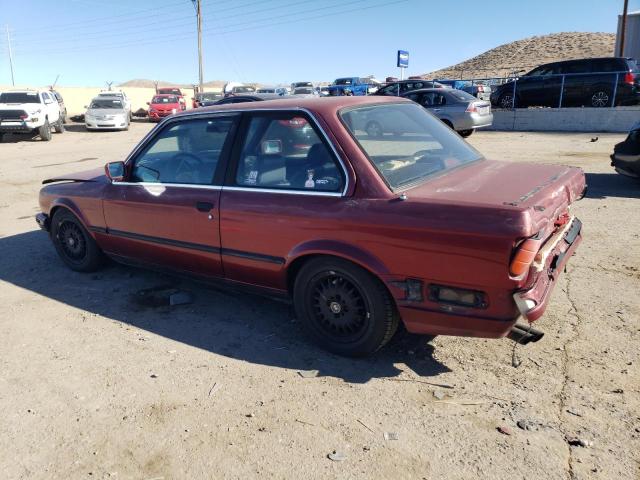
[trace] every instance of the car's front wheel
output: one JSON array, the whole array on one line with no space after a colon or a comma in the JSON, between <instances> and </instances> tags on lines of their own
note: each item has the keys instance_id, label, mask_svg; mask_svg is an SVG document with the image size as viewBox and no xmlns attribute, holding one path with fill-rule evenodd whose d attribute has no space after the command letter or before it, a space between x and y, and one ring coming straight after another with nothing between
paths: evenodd
<instances>
[{"instance_id":1,"label":"car's front wheel","mask_svg":"<svg viewBox=\"0 0 640 480\"><path fill-rule=\"evenodd\" d=\"M52 137L50 124L49 124L48 120L45 120L45 122L42 126L38 128L38 134L43 141L50 141Z\"/></svg>"},{"instance_id":2,"label":"car's front wheel","mask_svg":"<svg viewBox=\"0 0 640 480\"><path fill-rule=\"evenodd\" d=\"M97 270L103 265L104 259L104 255L93 238L91 237L82 224L73 213L65 209L60 209L54 214L51 224L51 238L58 253L61 258L66 265L73 270L81 272L91 272Z\"/></svg>"},{"instance_id":3,"label":"car's front wheel","mask_svg":"<svg viewBox=\"0 0 640 480\"><path fill-rule=\"evenodd\" d=\"M399 316L391 296L381 281L365 270L345 260L330 257L312 259L305 264L296 277L293 295L296 315L312 338L323 347L337 354L354 357L368 355L383 347L393 336L398 326Z\"/></svg>"},{"instance_id":4,"label":"car's front wheel","mask_svg":"<svg viewBox=\"0 0 640 480\"><path fill-rule=\"evenodd\" d=\"M62 117L61 116L54 126L56 133L64 133L65 129L64 125L64 121Z\"/></svg>"}]
</instances>

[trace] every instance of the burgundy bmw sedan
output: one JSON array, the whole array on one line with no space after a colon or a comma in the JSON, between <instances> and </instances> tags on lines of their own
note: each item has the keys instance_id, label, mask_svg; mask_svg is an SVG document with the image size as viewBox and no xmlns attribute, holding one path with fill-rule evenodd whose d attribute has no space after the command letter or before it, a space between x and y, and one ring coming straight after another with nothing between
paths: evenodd
<instances>
[{"instance_id":1,"label":"burgundy bmw sedan","mask_svg":"<svg viewBox=\"0 0 640 480\"><path fill-rule=\"evenodd\" d=\"M107 257L126 263L174 271L202 279L249 287L270 295L291 298L297 315L313 339L335 353L355 356L373 353L390 340L401 321L411 333L499 338L507 336L522 343L538 340L543 334L530 325L545 312L556 280L581 240L581 223L570 212L570 205L584 195L585 179L581 169L561 166L489 161L424 108L405 99L378 97L339 97L333 98L279 100L208 107L171 116L154 128L124 160L108 163L104 169L47 179L40 193L39 225L48 232L61 259L73 270L87 272L99 269ZM368 136L365 127L371 118L390 123L382 135Z\"/></svg>"}]
</instances>

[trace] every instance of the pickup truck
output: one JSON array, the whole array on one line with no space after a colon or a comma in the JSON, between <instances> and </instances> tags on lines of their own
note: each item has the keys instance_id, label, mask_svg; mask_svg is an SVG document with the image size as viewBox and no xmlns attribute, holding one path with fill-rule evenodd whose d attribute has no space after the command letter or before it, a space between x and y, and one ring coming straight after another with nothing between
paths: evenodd
<instances>
[{"instance_id":1,"label":"pickup truck","mask_svg":"<svg viewBox=\"0 0 640 480\"><path fill-rule=\"evenodd\" d=\"M370 85L367 81L358 77L337 78L328 88L329 92L329 96L341 96L345 95L364 96L368 94Z\"/></svg>"},{"instance_id":2,"label":"pickup truck","mask_svg":"<svg viewBox=\"0 0 640 480\"><path fill-rule=\"evenodd\" d=\"M44 141L50 141L52 125L57 133L64 133L63 119L60 112L60 105L53 93L45 90L15 90L13 91L6 91L0 94L0 142L5 133L31 133L39 136Z\"/></svg>"}]
</instances>

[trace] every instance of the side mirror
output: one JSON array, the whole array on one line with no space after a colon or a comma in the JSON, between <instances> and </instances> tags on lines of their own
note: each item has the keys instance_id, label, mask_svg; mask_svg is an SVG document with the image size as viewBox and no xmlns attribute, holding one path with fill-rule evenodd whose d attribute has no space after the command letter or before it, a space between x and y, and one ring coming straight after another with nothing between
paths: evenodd
<instances>
[{"instance_id":1,"label":"side mirror","mask_svg":"<svg viewBox=\"0 0 640 480\"><path fill-rule=\"evenodd\" d=\"M125 171L125 166L124 162L120 161L112 162L105 165L105 173L108 179L113 182L119 182L124 181Z\"/></svg>"}]
</instances>

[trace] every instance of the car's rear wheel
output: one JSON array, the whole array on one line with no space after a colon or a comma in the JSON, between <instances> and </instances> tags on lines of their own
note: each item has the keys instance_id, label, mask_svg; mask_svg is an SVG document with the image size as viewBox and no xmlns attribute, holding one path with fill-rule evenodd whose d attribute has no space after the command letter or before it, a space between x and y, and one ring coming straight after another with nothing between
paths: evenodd
<instances>
[{"instance_id":1,"label":"car's rear wheel","mask_svg":"<svg viewBox=\"0 0 640 480\"><path fill-rule=\"evenodd\" d=\"M321 346L337 354L356 357L371 354L385 345L392 337L398 327L399 317L391 296L381 281L365 270L345 260L334 258L316 258L305 264L297 275L294 286L294 303L296 315L312 338Z\"/></svg>"},{"instance_id":2,"label":"car's rear wheel","mask_svg":"<svg viewBox=\"0 0 640 480\"><path fill-rule=\"evenodd\" d=\"M454 128L452 122L448 120L445 119L441 121L447 126L452 129Z\"/></svg>"},{"instance_id":3,"label":"car's rear wheel","mask_svg":"<svg viewBox=\"0 0 640 480\"><path fill-rule=\"evenodd\" d=\"M49 124L48 120L45 120L45 122L42 126L38 128L38 134L43 141L50 141L52 137L50 124Z\"/></svg>"},{"instance_id":4,"label":"car's rear wheel","mask_svg":"<svg viewBox=\"0 0 640 480\"><path fill-rule=\"evenodd\" d=\"M91 237L82 224L73 213L65 209L60 209L54 214L51 224L51 237L57 252L65 264L73 270L81 272L91 272L100 268L104 262L104 255L93 238Z\"/></svg>"},{"instance_id":5,"label":"car's rear wheel","mask_svg":"<svg viewBox=\"0 0 640 480\"><path fill-rule=\"evenodd\" d=\"M591 94L589 102L591 107L598 108L606 107L611 106L611 94L606 88L600 88L595 91Z\"/></svg>"},{"instance_id":6,"label":"car's rear wheel","mask_svg":"<svg viewBox=\"0 0 640 480\"><path fill-rule=\"evenodd\" d=\"M56 133L64 133L65 129L64 124L62 117L61 116L54 126Z\"/></svg>"},{"instance_id":7,"label":"car's rear wheel","mask_svg":"<svg viewBox=\"0 0 640 480\"><path fill-rule=\"evenodd\" d=\"M374 120L372 120L367 123L365 127L365 130L368 136L375 137L380 137L383 135L383 131L382 127L380 123Z\"/></svg>"},{"instance_id":8,"label":"car's rear wheel","mask_svg":"<svg viewBox=\"0 0 640 480\"><path fill-rule=\"evenodd\" d=\"M473 129L465 129L467 130L462 130L458 131L459 135L466 138L472 135L474 131Z\"/></svg>"}]
</instances>

